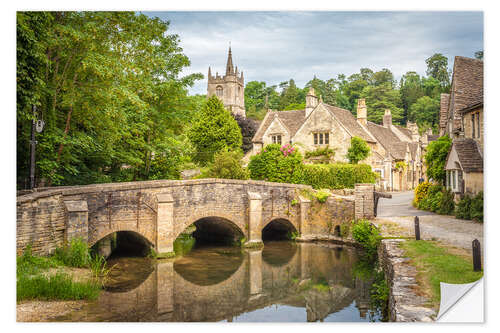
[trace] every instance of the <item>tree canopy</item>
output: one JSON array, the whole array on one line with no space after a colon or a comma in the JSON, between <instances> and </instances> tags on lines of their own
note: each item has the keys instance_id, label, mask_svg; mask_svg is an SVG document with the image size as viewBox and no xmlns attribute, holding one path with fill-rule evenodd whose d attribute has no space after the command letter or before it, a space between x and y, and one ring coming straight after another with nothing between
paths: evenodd
<instances>
[{"instance_id":1,"label":"tree canopy","mask_svg":"<svg viewBox=\"0 0 500 333\"><path fill-rule=\"evenodd\" d=\"M432 142L428 145L426 154L424 155L424 159L427 166L427 176L435 181L442 183L444 183L446 175L444 168L447 156L452 144L452 140L446 135L445 135Z\"/></svg>"}]
</instances>

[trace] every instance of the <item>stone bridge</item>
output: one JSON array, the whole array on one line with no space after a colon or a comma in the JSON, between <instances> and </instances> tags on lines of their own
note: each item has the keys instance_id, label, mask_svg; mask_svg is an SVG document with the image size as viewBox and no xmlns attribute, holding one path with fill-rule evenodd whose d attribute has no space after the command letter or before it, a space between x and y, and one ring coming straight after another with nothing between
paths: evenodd
<instances>
[{"instance_id":1,"label":"stone bridge","mask_svg":"<svg viewBox=\"0 0 500 333\"><path fill-rule=\"evenodd\" d=\"M66 241L80 236L91 246L114 232L127 231L138 234L160 253L173 252L173 241L189 226L197 222L197 229L210 224L220 231L224 229L232 229L233 233L245 238L248 246L262 243L262 231L270 222L275 222L303 236L333 233L336 226L354 218L373 216L373 184L356 185L355 196L330 196L324 205L303 194L312 191L310 186L245 180L209 179L193 180L166 180L103 184L69 187L46 188L17 198L17 253L21 252L30 243L34 253L48 254Z\"/></svg>"}]
</instances>

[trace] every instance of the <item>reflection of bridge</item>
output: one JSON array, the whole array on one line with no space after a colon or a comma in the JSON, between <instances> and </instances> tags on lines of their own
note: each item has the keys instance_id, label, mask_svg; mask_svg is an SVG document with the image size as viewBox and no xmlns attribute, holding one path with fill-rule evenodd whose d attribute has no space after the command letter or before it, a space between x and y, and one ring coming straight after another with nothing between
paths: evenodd
<instances>
[{"instance_id":1,"label":"reflection of bridge","mask_svg":"<svg viewBox=\"0 0 500 333\"><path fill-rule=\"evenodd\" d=\"M76 237L82 237L91 245L111 234L120 231L130 231L140 235L160 252L171 252L174 240L185 228L198 221L205 221L220 229L229 228L244 236L249 243L261 243L262 231L269 223L278 220L292 230L297 230L304 236L315 234L329 234L335 226L356 216L373 215L373 185L357 185L355 197L330 197L322 207L313 208L316 203L299 195L301 190L311 188L307 186L266 182L217 179L201 179L178 181L154 181L92 185L73 187L53 188L18 197L17 202L17 246L19 253L31 242L34 253L47 254L66 240Z\"/></svg>"},{"instance_id":2,"label":"reflection of bridge","mask_svg":"<svg viewBox=\"0 0 500 333\"><path fill-rule=\"evenodd\" d=\"M266 307L272 304L284 304L306 308L308 321L323 320L328 314L336 312L355 302L362 315L369 300L368 285L354 278L352 274L352 266L356 259L356 252L346 248L341 251L336 251L326 247L318 249L318 245L299 243L284 255L283 265L270 264L266 261L267 255L261 250L247 250L237 269L230 277L211 285L201 285L190 282L184 277L185 272L177 270L174 262L159 262L156 269L139 287L124 293L113 293L103 292L94 311L99 314L98 320L127 321L209 321L229 320L241 314ZM318 277L328 283L329 291L321 291L311 288L312 283L305 283L310 280L315 281ZM94 320L88 313L78 312L79 317L70 320ZM309 260L313 254L315 261Z\"/></svg>"}]
</instances>

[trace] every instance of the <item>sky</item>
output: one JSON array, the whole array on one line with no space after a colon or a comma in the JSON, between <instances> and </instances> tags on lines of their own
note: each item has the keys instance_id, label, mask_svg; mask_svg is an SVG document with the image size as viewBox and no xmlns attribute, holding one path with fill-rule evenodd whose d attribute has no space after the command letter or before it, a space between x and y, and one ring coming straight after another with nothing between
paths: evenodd
<instances>
[{"instance_id":1,"label":"sky","mask_svg":"<svg viewBox=\"0 0 500 333\"><path fill-rule=\"evenodd\" d=\"M447 12L348 12L320 11L230 12L143 12L144 14L170 22L169 33L179 34L181 47L192 63L181 74L202 73L205 78L196 82L189 94L205 94L207 86L207 72L210 65L213 73L225 74L228 47L231 42L234 65L244 72L245 84L251 81L264 81L268 87L293 78L298 87L302 87L315 76L323 80L334 78L339 74L349 75L359 72L359 68L369 68L376 71L386 68L390 69L397 80L408 71L414 71L425 76L426 66L425 59L436 53L443 53L449 60L449 66L451 70L454 56L474 57L475 52L483 49L483 12L470 12L461 11Z\"/></svg>"}]
</instances>

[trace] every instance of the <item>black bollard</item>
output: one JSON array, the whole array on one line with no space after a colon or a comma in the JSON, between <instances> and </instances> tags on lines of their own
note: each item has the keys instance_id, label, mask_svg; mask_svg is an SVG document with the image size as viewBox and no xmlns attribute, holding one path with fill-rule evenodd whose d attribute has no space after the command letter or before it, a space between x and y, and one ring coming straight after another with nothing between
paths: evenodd
<instances>
[{"instance_id":1,"label":"black bollard","mask_svg":"<svg viewBox=\"0 0 500 333\"><path fill-rule=\"evenodd\" d=\"M420 240L420 235L419 220L418 216L415 216L415 221L414 219L415 227L415 238L416 240Z\"/></svg>"},{"instance_id":2,"label":"black bollard","mask_svg":"<svg viewBox=\"0 0 500 333\"><path fill-rule=\"evenodd\" d=\"M476 239L475 238L472 242L473 258L473 263L474 271L481 271L481 257L480 242Z\"/></svg>"}]
</instances>

